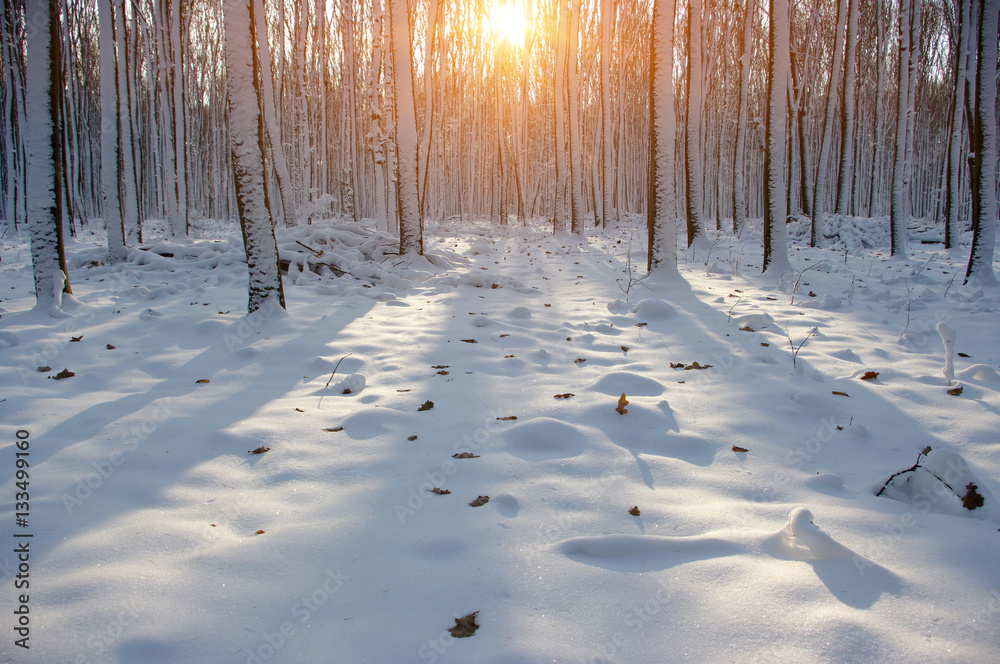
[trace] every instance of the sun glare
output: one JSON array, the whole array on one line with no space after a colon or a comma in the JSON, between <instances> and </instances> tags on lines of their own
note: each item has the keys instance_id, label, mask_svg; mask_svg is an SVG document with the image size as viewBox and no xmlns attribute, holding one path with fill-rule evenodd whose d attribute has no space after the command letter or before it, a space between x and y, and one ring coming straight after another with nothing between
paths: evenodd
<instances>
[{"instance_id":1,"label":"sun glare","mask_svg":"<svg viewBox=\"0 0 1000 664\"><path fill-rule=\"evenodd\" d=\"M489 26L496 42L505 42L518 47L523 46L527 24L524 5L516 0L502 0L492 5L488 17Z\"/></svg>"}]
</instances>

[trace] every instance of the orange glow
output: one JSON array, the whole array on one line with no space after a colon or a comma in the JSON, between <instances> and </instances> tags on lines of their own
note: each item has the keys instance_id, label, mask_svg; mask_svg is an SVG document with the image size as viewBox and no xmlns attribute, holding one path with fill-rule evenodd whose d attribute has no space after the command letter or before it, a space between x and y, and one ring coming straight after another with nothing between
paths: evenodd
<instances>
[{"instance_id":1,"label":"orange glow","mask_svg":"<svg viewBox=\"0 0 1000 664\"><path fill-rule=\"evenodd\" d=\"M504 42L519 47L523 47L527 28L527 22L525 9L523 3L517 0L507 0L493 4L489 11L487 21L494 38L498 42Z\"/></svg>"}]
</instances>

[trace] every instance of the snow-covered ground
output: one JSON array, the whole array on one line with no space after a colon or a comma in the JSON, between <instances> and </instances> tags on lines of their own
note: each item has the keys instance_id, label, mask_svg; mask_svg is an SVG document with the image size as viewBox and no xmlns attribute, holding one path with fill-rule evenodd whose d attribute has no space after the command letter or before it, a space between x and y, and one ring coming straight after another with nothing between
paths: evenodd
<instances>
[{"instance_id":1,"label":"snow-covered ground","mask_svg":"<svg viewBox=\"0 0 1000 664\"><path fill-rule=\"evenodd\" d=\"M835 220L843 249L792 248L794 269L778 286L760 276L759 232L716 238L709 249L681 256L685 286L628 283L627 257L643 275L645 238L637 219L583 242L537 229L429 224L426 260L381 256L384 237L335 224L288 230L278 240L295 276L284 281L289 309L246 316L246 273L237 229L211 229L206 240L151 242L152 251L131 250L125 267L104 267L103 237L86 233L68 247L72 285L82 307L61 321L34 312L27 242L8 233L1 242L0 351L2 606L0 661L62 663L439 662L469 664L716 662L987 662L1000 646L1000 301L962 283L966 257L914 239L911 259L887 259L885 232ZM30 530L30 651L15 647L14 537ZM20 429L30 440L30 526L15 527L15 441ZM954 381L948 385L940 323L955 332ZM454 620L475 612L479 629L470 639L451 636Z\"/></svg>"}]
</instances>

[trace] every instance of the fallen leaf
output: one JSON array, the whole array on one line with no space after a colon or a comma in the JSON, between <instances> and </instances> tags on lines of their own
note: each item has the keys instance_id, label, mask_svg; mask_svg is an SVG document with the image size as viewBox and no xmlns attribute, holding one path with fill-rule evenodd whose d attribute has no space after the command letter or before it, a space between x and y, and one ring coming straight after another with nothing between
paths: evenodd
<instances>
[{"instance_id":1,"label":"fallen leaf","mask_svg":"<svg viewBox=\"0 0 1000 664\"><path fill-rule=\"evenodd\" d=\"M266 534L264 530L259 530L254 533L256 535Z\"/></svg>"},{"instance_id":2,"label":"fallen leaf","mask_svg":"<svg viewBox=\"0 0 1000 664\"><path fill-rule=\"evenodd\" d=\"M960 386L947 390L947 394L954 396L958 396L962 394L964 390L963 386Z\"/></svg>"},{"instance_id":3,"label":"fallen leaf","mask_svg":"<svg viewBox=\"0 0 1000 664\"><path fill-rule=\"evenodd\" d=\"M478 343L476 339L463 339L460 341L467 343L473 344Z\"/></svg>"},{"instance_id":4,"label":"fallen leaf","mask_svg":"<svg viewBox=\"0 0 1000 664\"><path fill-rule=\"evenodd\" d=\"M750 451L748 448L746 448L734 445L732 447L732 451L738 453L746 453Z\"/></svg>"},{"instance_id":5,"label":"fallen leaf","mask_svg":"<svg viewBox=\"0 0 1000 664\"><path fill-rule=\"evenodd\" d=\"M647 323L645 322L635 323L636 328L637 327L643 327L647 325Z\"/></svg>"},{"instance_id":6,"label":"fallen leaf","mask_svg":"<svg viewBox=\"0 0 1000 664\"><path fill-rule=\"evenodd\" d=\"M446 370L441 369L443 370L438 371L436 375L443 375L445 376L450 374L451 373Z\"/></svg>"},{"instance_id":7,"label":"fallen leaf","mask_svg":"<svg viewBox=\"0 0 1000 664\"><path fill-rule=\"evenodd\" d=\"M640 510L637 505L628 510L629 511L627 512L633 516L640 516L641 514Z\"/></svg>"},{"instance_id":8,"label":"fallen leaf","mask_svg":"<svg viewBox=\"0 0 1000 664\"><path fill-rule=\"evenodd\" d=\"M445 369L450 368L450 365L434 365L430 368L442 370Z\"/></svg>"},{"instance_id":9,"label":"fallen leaf","mask_svg":"<svg viewBox=\"0 0 1000 664\"><path fill-rule=\"evenodd\" d=\"M833 390L832 393L834 395L848 397L850 396L846 392Z\"/></svg>"},{"instance_id":10,"label":"fallen leaf","mask_svg":"<svg viewBox=\"0 0 1000 664\"><path fill-rule=\"evenodd\" d=\"M425 401L419 408L418 406L418 412L422 411L426 411L431 409L435 406L433 402L429 400Z\"/></svg>"},{"instance_id":11,"label":"fallen leaf","mask_svg":"<svg viewBox=\"0 0 1000 664\"><path fill-rule=\"evenodd\" d=\"M630 403L626 398L626 395L623 391L619 399L615 410L623 415L629 411L624 407Z\"/></svg>"},{"instance_id":12,"label":"fallen leaf","mask_svg":"<svg viewBox=\"0 0 1000 664\"><path fill-rule=\"evenodd\" d=\"M50 366L42 366L37 368L37 371L41 373L46 373L51 371L52 370Z\"/></svg>"},{"instance_id":13,"label":"fallen leaf","mask_svg":"<svg viewBox=\"0 0 1000 664\"><path fill-rule=\"evenodd\" d=\"M861 376L861 380L875 380L879 376L879 372L873 371L867 371Z\"/></svg>"},{"instance_id":14,"label":"fallen leaf","mask_svg":"<svg viewBox=\"0 0 1000 664\"><path fill-rule=\"evenodd\" d=\"M817 296L814 292L810 290L808 293L808 296L811 297L817 297Z\"/></svg>"},{"instance_id":15,"label":"fallen leaf","mask_svg":"<svg viewBox=\"0 0 1000 664\"><path fill-rule=\"evenodd\" d=\"M969 482L966 486L967 493L962 499L963 506L970 511L983 506L985 502L984 497L977 492L978 486L974 483Z\"/></svg>"},{"instance_id":16,"label":"fallen leaf","mask_svg":"<svg viewBox=\"0 0 1000 664\"><path fill-rule=\"evenodd\" d=\"M768 297L767 295L766 300L771 301L776 301L777 299L777 298L769 296Z\"/></svg>"},{"instance_id":17,"label":"fallen leaf","mask_svg":"<svg viewBox=\"0 0 1000 664\"><path fill-rule=\"evenodd\" d=\"M75 373L68 370L69 369L65 369L61 371L53 377L56 380L60 380L66 378L75 376Z\"/></svg>"},{"instance_id":18,"label":"fallen leaf","mask_svg":"<svg viewBox=\"0 0 1000 664\"><path fill-rule=\"evenodd\" d=\"M411 391L411 389L396 389L397 393L406 393Z\"/></svg>"},{"instance_id":19,"label":"fallen leaf","mask_svg":"<svg viewBox=\"0 0 1000 664\"><path fill-rule=\"evenodd\" d=\"M105 349L112 350L116 349L116 347L115 346L111 344L107 344Z\"/></svg>"},{"instance_id":20,"label":"fallen leaf","mask_svg":"<svg viewBox=\"0 0 1000 664\"><path fill-rule=\"evenodd\" d=\"M210 524L212 528L213 527L217 527L217 525L213 523L214 524Z\"/></svg>"},{"instance_id":21,"label":"fallen leaf","mask_svg":"<svg viewBox=\"0 0 1000 664\"><path fill-rule=\"evenodd\" d=\"M471 637L480 626L476 623L475 615L480 611L476 611L464 617L455 619L456 625L449 630L453 637L458 638L462 638Z\"/></svg>"},{"instance_id":22,"label":"fallen leaf","mask_svg":"<svg viewBox=\"0 0 1000 664\"><path fill-rule=\"evenodd\" d=\"M622 345L621 347L622 351L626 353L629 351L629 347L627 346Z\"/></svg>"},{"instance_id":23,"label":"fallen leaf","mask_svg":"<svg viewBox=\"0 0 1000 664\"><path fill-rule=\"evenodd\" d=\"M70 342L79 342L82 340L83 336L84 335L82 335L75 337L71 337Z\"/></svg>"},{"instance_id":24,"label":"fallen leaf","mask_svg":"<svg viewBox=\"0 0 1000 664\"><path fill-rule=\"evenodd\" d=\"M510 359L515 358L515 355L513 354L509 355L507 355L503 358L506 359Z\"/></svg>"},{"instance_id":25,"label":"fallen leaf","mask_svg":"<svg viewBox=\"0 0 1000 664\"><path fill-rule=\"evenodd\" d=\"M479 455L475 455L474 453L470 452L465 452L461 453L457 453L452 455L453 458L464 459L479 458Z\"/></svg>"},{"instance_id":26,"label":"fallen leaf","mask_svg":"<svg viewBox=\"0 0 1000 664\"><path fill-rule=\"evenodd\" d=\"M344 426L337 426L339 427L327 428L323 429L324 432L339 432L344 430Z\"/></svg>"},{"instance_id":27,"label":"fallen leaf","mask_svg":"<svg viewBox=\"0 0 1000 664\"><path fill-rule=\"evenodd\" d=\"M261 446L251 451L247 452L251 454L256 454L258 455L270 451L271 448L262 446Z\"/></svg>"},{"instance_id":28,"label":"fallen leaf","mask_svg":"<svg viewBox=\"0 0 1000 664\"><path fill-rule=\"evenodd\" d=\"M510 336L509 332L508 334L502 334L501 333L500 338L505 338Z\"/></svg>"},{"instance_id":29,"label":"fallen leaf","mask_svg":"<svg viewBox=\"0 0 1000 664\"><path fill-rule=\"evenodd\" d=\"M297 412L304 412L304 410L296 407L294 410Z\"/></svg>"},{"instance_id":30,"label":"fallen leaf","mask_svg":"<svg viewBox=\"0 0 1000 664\"><path fill-rule=\"evenodd\" d=\"M544 304L545 307L549 307L553 306L549 303Z\"/></svg>"},{"instance_id":31,"label":"fallen leaf","mask_svg":"<svg viewBox=\"0 0 1000 664\"><path fill-rule=\"evenodd\" d=\"M195 384L206 384L210 383L210 379L200 379L195 381Z\"/></svg>"},{"instance_id":32,"label":"fallen leaf","mask_svg":"<svg viewBox=\"0 0 1000 664\"><path fill-rule=\"evenodd\" d=\"M960 357L966 358L970 358L971 357L970 355L963 352L959 352L956 354Z\"/></svg>"},{"instance_id":33,"label":"fallen leaf","mask_svg":"<svg viewBox=\"0 0 1000 664\"><path fill-rule=\"evenodd\" d=\"M765 342L761 342L760 345L763 347L769 347L770 344Z\"/></svg>"},{"instance_id":34,"label":"fallen leaf","mask_svg":"<svg viewBox=\"0 0 1000 664\"><path fill-rule=\"evenodd\" d=\"M497 417L496 420L501 421L507 421L518 420L517 416L513 415L509 416L503 417Z\"/></svg>"},{"instance_id":35,"label":"fallen leaf","mask_svg":"<svg viewBox=\"0 0 1000 664\"><path fill-rule=\"evenodd\" d=\"M670 368L675 369L683 369L685 365L682 363L676 363L673 362L669 363Z\"/></svg>"},{"instance_id":36,"label":"fallen leaf","mask_svg":"<svg viewBox=\"0 0 1000 664\"><path fill-rule=\"evenodd\" d=\"M485 496L480 495L476 499L469 503L470 506L475 507L481 506L489 502L489 496Z\"/></svg>"},{"instance_id":37,"label":"fallen leaf","mask_svg":"<svg viewBox=\"0 0 1000 664\"><path fill-rule=\"evenodd\" d=\"M419 437L415 434L408 437L407 440L411 442L417 440L418 438Z\"/></svg>"},{"instance_id":38,"label":"fallen leaf","mask_svg":"<svg viewBox=\"0 0 1000 664\"><path fill-rule=\"evenodd\" d=\"M574 362L578 364L580 364L587 361L586 360L585 358L577 358Z\"/></svg>"},{"instance_id":39,"label":"fallen leaf","mask_svg":"<svg viewBox=\"0 0 1000 664\"><path fill-rule=\"evenodd\" d=\"M554 395L554 398L559 399L567 399L576 396L572 393L563 393L565 394L560 394Z\"/></svg>"},{"instance_id":40,"label":"fallen leaf","mask_svg":"<svg viewBox=\"0 0 1000 664\"><path fill-rule=\"evenodd\" d=\"M447 495L451 493L451 491L446 489L441 489L437 487L435 487L429 491L433 493L439 495Z\"/></svg>"},{"instance_id":41,"label":"fallen leaf","mask_svg":"<svg viewBox=\"0 0 1000 664\"><path fill-rule=\"evenodd\" d=\"M712 367L713 365L708 364L702 365L696 361L683 367L686 370L704 370Z\"/></svg>"},{"instance_id":42,"label":"fallen leaf","mask_svg":"<svg viewBox=\"0 0 1000 664\"><path fill-rule=\"evenodd\" d=\"M748 325L742 326L744 327L739 328L740 331L749 332L756 332L756 330L755 330Z\"/></svg>"}]
</instances>

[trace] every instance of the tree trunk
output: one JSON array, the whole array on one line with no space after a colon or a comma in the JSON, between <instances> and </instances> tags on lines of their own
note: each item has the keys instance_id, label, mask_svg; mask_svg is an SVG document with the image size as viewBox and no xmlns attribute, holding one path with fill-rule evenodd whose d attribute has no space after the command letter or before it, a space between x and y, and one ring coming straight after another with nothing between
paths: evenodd
<instances>
[{"instance_id":1,"label":"tree trunk","mask_svg":"<svg viewBox=\"0 0 1000 664\"><path fill-rule=\"evenodd\" d=\"M836 212L841 216L851 214L852 210L854 171L854 143L857 68L857 49L860 0L849 0L850 4L847 32L844 68L844 90L841 106L841 157L838 172L838 194Z\"/></svg>"},{"instance_id":2,"label":"tree trunk","mask_svg":"<svg viewBox=\"0 0 1000 664\"><path fill-rule=\"evenodd\" d=\"M959 220L959 210L961 201L960 178L963 156L964 139L965 99L969 58L969 47L972 0L958 0L957 19L960 33L956 56L954 94L952 101L948 154L945 221L945 248L950 249L959 247L962 229Z\"/></svg>"},{"instance_id":3,"label":"tree trunk","mask_svg":"<svg viewBox=\"0 0 1000 664\"><path fill-rule=\"evenodd\" d=\"M816 247L824 232L827 191L828 169L832 140L833 127L838 87L837 82L840 77L840 70L843 58L843 50L841 46L841 38L846 20L847 0L840 0L838 5L837 22L833 40L834 54L830 75L828 79L827 99L823 133L820 146L820 152L817 171L814 184L813 207L810 246Z\"/></svg>"},{"instance_id":4,"label":"tree trunk","mask_svg":"<svg viewBox=\"0 0 1000 664\"><path fill-rule=\"evenodd\" d=\"M687 246L692 246L703 237L702 219L703 193L703 168L701 150L703 81L702 64L702 0L689 0L688 13L687 120L686 145L686 164L685 173L687 209Z\"/></svg>"},{"instance_id":5,"label":"tree trunk","mask_svg":"<svg viewBox=\"0 0 1000 664\"><path fill-rule=\"evenodd\" d=\"M976 280L981 286L994 288L998 285L993 266L998 219L997 178L997 122L996 118L998 53L997 46L1000 36L1000 0L979 0L980 22L978 37L977 93L975 125L973 136L974 166L972 177L978 183L973 220L973 239L965 281Z\"/></svg>"},{"instance_id":6,"label":"tree trunk","mask_svg":"<svg viewBox=\"0 0 1000 664\"><path fill-rule=\"evenodd\" d=\"M601 188L601 224L606 227L613 208L613 184L614 160L612 135L613 129L611 90L611 58L615 8L613 0L602 0L601 11L601 98L602 108L601 115L602 149L601 163L602 167Z\"/></svg>"},{"instance_id":7,"label":"tree trunk","mask_svg":"<svg viewBox=\"0 0 1000 664\"><path fill-rule=\"evenodd\" d=\"M768 102L766 109L766 147L764 168L767 182L764 192L764 251L763 272L779 275L789 268L786 223L787 212L785 190L786 99L790 64L790 46L788 0L769 0L769 30L770 66L767 84Z\"/></svg>"},{"instance_id":8,"label":"tree trunk","mask_svg":"<svg viewBox=\"0 0 1000 664\"><path fill-rule=\"evenodd\" d=\"M264 161L265 129L260 107L262 94L262 71L257 57L253 0L224 0L225 42L231 147L237 203L247 258L248 272L248 314L266 307L285 306L271 211L267 207L265 199Z\"/></svg>"},{"instance_id":9,"label":"tree trunk","mask_svg":"<svg viewBox=\"0 0 1000 664\"><path fill-rule=\"evenodd\" d=\"M570 0L571 8L569 27L569 50L568 54L569 70L569 118L570 158L571 214L571 232L578 235L584 235L584 206L582 192L583 161L581 136L582 128L579 119L580 96L579 91L579 54L580 8L581 0Z\"/></svg>"},{"instance_id":10,"label":"tree trunk","mask_svg":"<svg viewBox=\"0 0 1000 664\"><path fill-rule=\"evenodd\" d=\"M106 228L110 264L116 264L124 261L127 254L124 243L124 224L120 195L121 179L119 175L120 156L119 127L119 94L117 80L117 69L114 18L112 0L101 0L99 6L101 118L101 154L102 214Z\"/></svg>"},{"instance_id":11,"label":"tree trunk","mask_svg":"<svg viewBox=\"0 0 1000 664\"><path fill-rule=\"evenodd\" d=\"M905 164L906 156L908 107L910 48L910 0L900 0L899 21L899 54L897 80L897 113L895 131L895 151L893 165L892 194L890 219L891 255L905 254L907 250L908 196Z\"/></svg>"},{"instance_id":12,"label":"tree trunk","mask_svg":"<svg viewBox=\"0 0 1000 664\"><path fill-rule=\"evenodd\" d=\"M733 165L733 234L740 234L746 223L746 211L747 207L745 187L745 150L748 116L750 72L750 66L752 59L753 35L753 12L754 0L744 0L743 38L740 53L741 71Z\"/></svg>"},{"instance_id":13,"label":"tree trunk","mask_svg":"<svg viewBox=\"0 0 1000 664\"><path fill-rule=\"evenodd\" d=\"M559 0L558 4L557 51L555 67L554 94L555 177L554 230L567 230L567 218L565 204L565 184L567 180L566 139L565 133L566 116L566 76L568 27L566 0Z\"/></svg>"},{"instance_id":14,"label":"tree trunk","mask_svg":"<svg viewBox=\"0 0 1000 664\"><path fill-rule=\"evenodd\" d=\"M649 172L649 202L647 207L648 245L647 268L649 272L680 277L677 265L677 230L675 176L676 161L675 154L676 126L673 85L675 0L655 0L651 28L650 61L650 149Z\"/></svg>"},{"instance_id":15,"label":"tree trunk","mask_svg":"<svg viewBox=\"0 0 1000 664\"><path fill-rule=\"evenodd\" d=\"M417 136L413 90L411 44L407 6L406 0L389 0L392 38L395 94L395 120L398 190L397 198L400 232L400 254L423 254L422 225L418 196L417 151Z\"/></svg>"}]
</instances>

